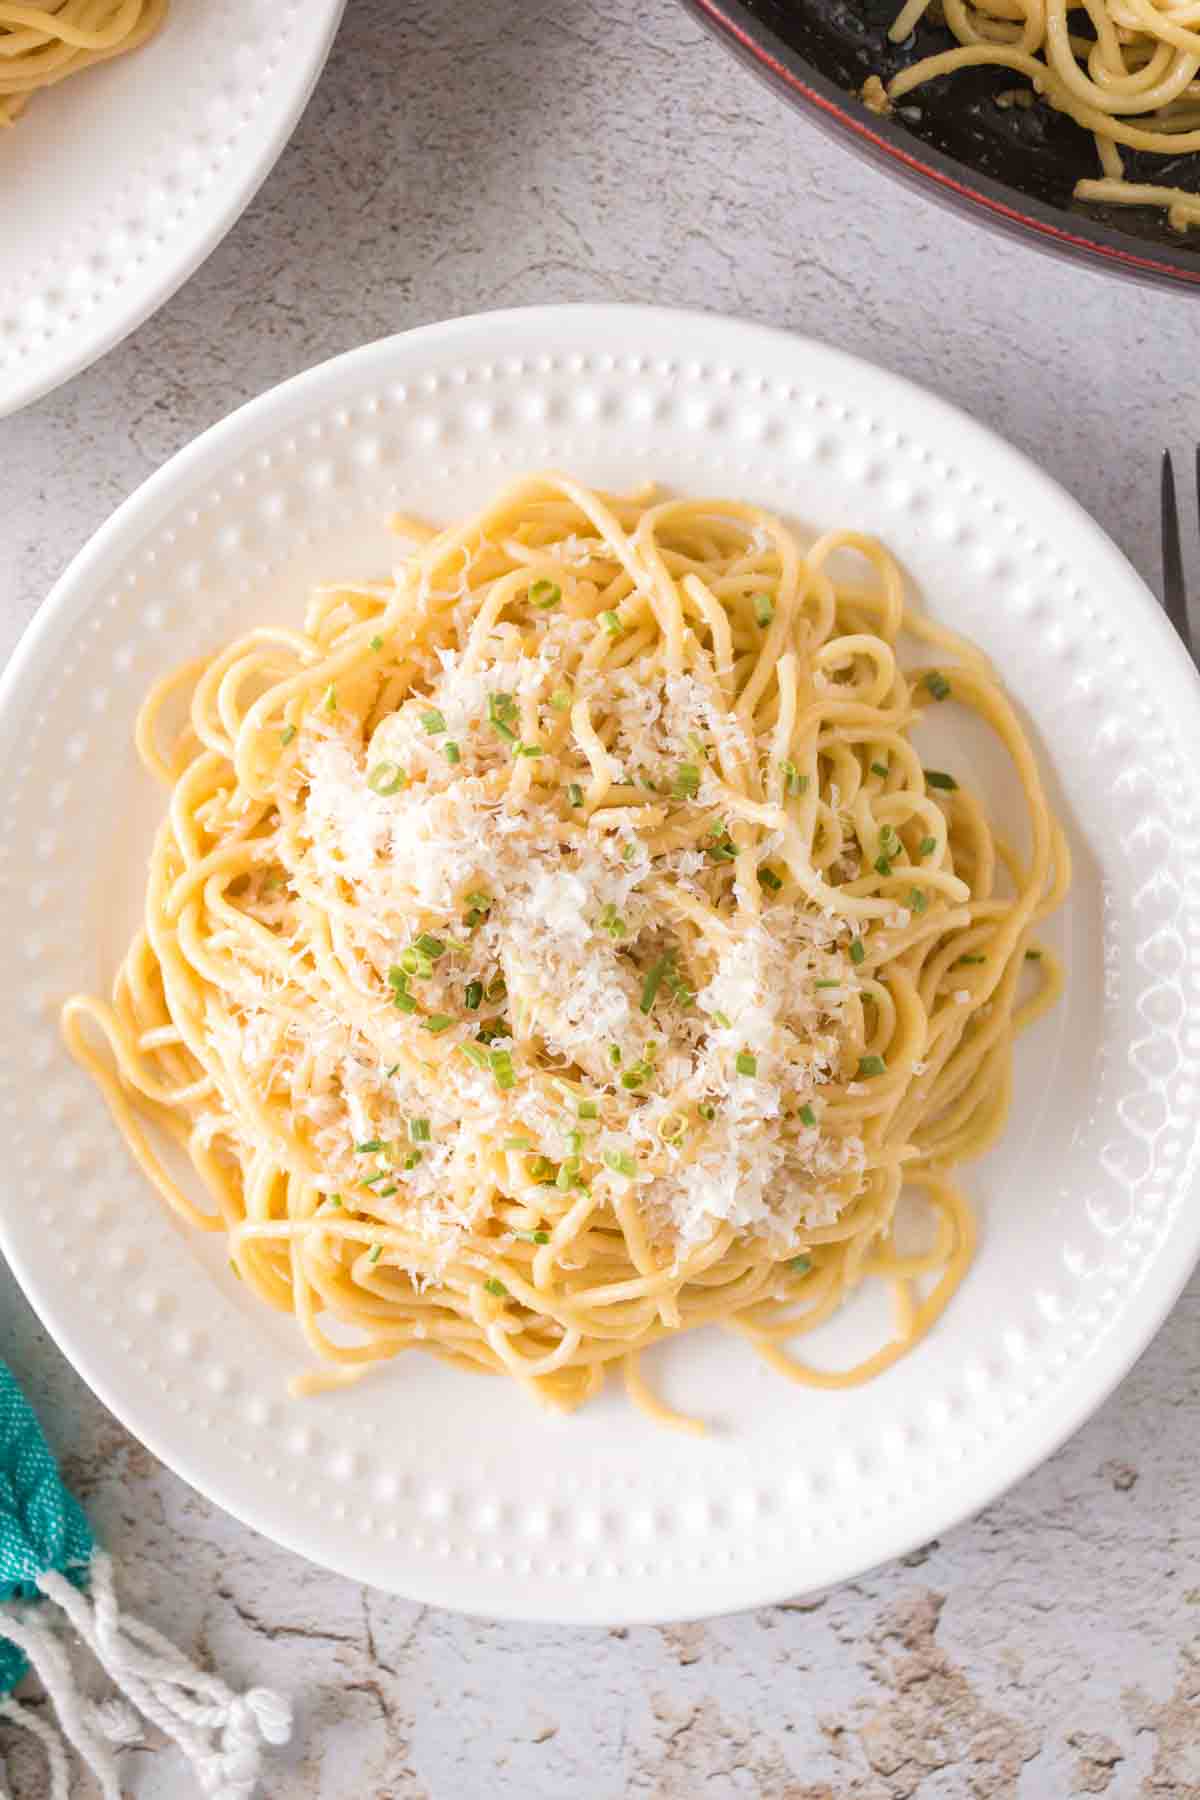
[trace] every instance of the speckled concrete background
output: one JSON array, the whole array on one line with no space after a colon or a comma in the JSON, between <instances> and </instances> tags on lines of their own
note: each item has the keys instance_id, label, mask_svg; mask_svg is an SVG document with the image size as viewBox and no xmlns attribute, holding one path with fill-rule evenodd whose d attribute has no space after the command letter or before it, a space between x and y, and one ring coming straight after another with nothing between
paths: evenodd
<instances>
[{"instance_id":1,"label":"speckled concrete background","mask_svg":"<svg viewBox=\"0 0 1200 1800\"><path fill-rule=\"evenodd\" d=\"M985 236L859 166L777 102L666 0L352 0L329 68L288 151L226 243L162 312L96 368L0 428L0 648L7 650L64 564L122 497L197 431L282 377L374 336L455 313L541 300L642 299L704 306L814 333L914 377L1000 430L1071 488L1153 580L1157 454L1200 438L1199 299L1120 286ZM1067 1449L979 1519L895 1566L818 1598L698 1626L599 1633L484 1624L371 1595L273 1548L207 1505L126 1436L67 1368L6 1276L0 1276L0 1349L26 1383L97 1527L128 1569L131 1603L237 1679L287 1688L299 1704L296 1743L274 1760L266 1791L285 1800L620 1800L728 1800L1038 1800L1087 1794L1200 1800L1200 1333L1200 1285L1194 1284L1136 1371ZM128 1754L128 1792L142 1800L186 1800L179 1764L153 1749ZM13 1800L43 1800L36 1760L3 1739Z\"/></svg>"}]
</instances>

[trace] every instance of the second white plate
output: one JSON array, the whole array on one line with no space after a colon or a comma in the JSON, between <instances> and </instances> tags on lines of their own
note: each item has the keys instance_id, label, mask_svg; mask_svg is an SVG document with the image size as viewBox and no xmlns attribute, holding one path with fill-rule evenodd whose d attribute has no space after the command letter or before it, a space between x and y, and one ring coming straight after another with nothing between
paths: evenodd
<instances>
[{"instance_id":1,"label":"second white plate","mask_svg":"<svg viewBox=\"0 0 1200 1800\"><path fill-rule=\"evenodd\" d=\"M746 1606L847 1576L946 1529L1053 1450L1128 1369L1180 1289L1200 1245L1192 1188L1200 1145L1200 852L1193 778L1200 756L1198 683L1149 594L1107 539L1053 484L986 432L929 396L830 349L757 328L640 308L537 309L457 321L371 346L271 392L200 439L137 493L79 557L41 613L0 690L0 752L8 778L0 829L0 1152L10 1180L0 1205L0 1237L27 1293L78 1370L134 1432L194 1484L265 1533L356 1579L474 1612L575 1621L655 1620ZM983 1223L980 1257L943 1321L913 1355L865 1389L833 1394L794 1388L725 1336L697 1334L648 1358L648 1372L674 1404L705 1412L713 1434L697 1442L657 1430L614 1391L570 1421L544 1417L513 1388L408 1357L354 1391L290 1402L285 1383L303 1359L293 1324L256 1307L228 1273L219 1247L178 1231L128 1161L99 1099L59 1048L54 1010L69 990L106 985L139 908L145 854L161 801L135 763L130 727L152 678L257 620L298 620L312 583L385 570L395 550L382 521L394 507L447 519L477 505L513 473L549 464L616 488L653 476L683 491L749 497L814 528L843 523L879 534L897 551L928 607L988 649L1039 738L1077 858L1076 888L1054 929L1069 970L1066 1001L1019 1045L1014 1113L1003 1146L967 1175ZM864 1296L814 1346L830 1363L854 1358L887 1330L886 1308ZM995 773L971 740L954 752L990 792Z\"/></svg>"},{"instance_id":2,"label":"second white plate","mask_svg":"<svg viewBox=\"0 0 1200 1800\"><path fill-rule=\"evenodd\" d=\"M150 43L35 94L12 130L0 132L0 416L15 410L87 366L138 325L187 278L235 221L282 151L326 57L346 0L173 0L165 24Z\"/></svg>"}]
</instances>

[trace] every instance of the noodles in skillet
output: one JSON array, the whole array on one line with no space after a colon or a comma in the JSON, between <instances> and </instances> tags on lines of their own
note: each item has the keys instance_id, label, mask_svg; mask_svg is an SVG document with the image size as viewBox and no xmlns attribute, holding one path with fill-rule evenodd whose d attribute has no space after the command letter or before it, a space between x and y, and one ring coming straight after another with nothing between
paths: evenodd
<instances>
[{"instance_id":1,"label":"noodles in skillet","mask_svg":"<svg viewBox=\"0 0 1200 1800\"><path fill-rule=\"evenodd\" d=\"M1023 93L1039 95L1093 134L1100 166L1099 178L1076 183L1076 198L1113 204L1163 207L1172 226L1181 231L1200 221L1200 194L1169 182L1158 184L1126 180L1121 150L1143 151L1169 159L1200 151L1200 0L963 0L907 0L888 35L901 44L935 6L960 47L919 60L893 78L885 91L877 78L868 83L863 98L877 110L885 110L927 81L971 67L990 66L1009 70L1031 85Z\"/></svg>"}]
</instances>

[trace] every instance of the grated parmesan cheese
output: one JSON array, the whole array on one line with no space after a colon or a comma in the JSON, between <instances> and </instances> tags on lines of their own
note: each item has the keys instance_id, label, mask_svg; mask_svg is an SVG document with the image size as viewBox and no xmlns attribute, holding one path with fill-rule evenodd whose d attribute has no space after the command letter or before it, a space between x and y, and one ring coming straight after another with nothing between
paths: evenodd
<instances>
[{"instance_id":1,"label":"grated parmesan cheese","mask_svg":"<svg viewBox=\"0 0 1200 1800\"><path fill-rule=\"evenodd\" d=\"M690 934L670 892L707 898L717 865L702 848L669 848L652 856L631 809L602 808L590 819L564 808L558 787L539 787L537 761L520 801L510 795L511 743L488 722L491 697L509 696L523 736L550 735L562 718L549 701L594 625L549 614L533 635L498 625L485 664L445 648L425 654L416 691L377 724L366 746L350 705L311 714L300 730L282 891L252 895L255 914L295 959L278 992L251 993L236 1026L239 1058L259 1093L289 1098L325 1191L351 1192L355 1207L401 1223L429 1248L413 1273L421 1278L485 1217L500 1176L487 1160L514 1134L537 1156L559 1164L574 1110L548 1078L556 1073L597 1100L599 1129L584 1146L594 1188L606 1195L632 1191L652 1233L682 1252L724 1223L785 1248L802 1232L829 1224L859 1190L866 1162L862 1141L797 1124L798 1112L825 1082L838 1079L842 1009L858 988L841 921L805 907L767 905L736 888L725 946ZM575 690L606 722L605 747L626 780L670 794L682 763L698 769L694 803L702 808L723 759L754 761L763 749L692 674L670 674L655 685L622 673L577 672ZM420 1006L408 1013L393 1006L388 976L423 932L444 947L418 978ZM518 1080L507 1090L455 1048L474 1041L481 1020L494 1027L489 1049L510 1054ZM328 945L344 988L316 978L306 925L316 909L330 920ZM674 956L688 995L661 979L646 1009L646 972ZM294 1024L285 1002L289 982L305 983L309 998ZM508 1156L504 1192L530 1181L522 1156ZM632 1159L632 1178L608 1167L599 1146ZM430 1135L414 1156L407 1123L427 1119ZM402 773L383 794L371 774L384 764ZM467 990L501 994L502 998L465 1010ZM436 1014L450 1023L434 1037L422 1025ZM682 1116L687 1136L672 1142L668 1128ZM780 845L772 836L756 846L764 860ZM752 1075L737 1068L746 1052L756 1059ZM464 580L482 547L464 555Z\"/></svg>"}]
</instances>

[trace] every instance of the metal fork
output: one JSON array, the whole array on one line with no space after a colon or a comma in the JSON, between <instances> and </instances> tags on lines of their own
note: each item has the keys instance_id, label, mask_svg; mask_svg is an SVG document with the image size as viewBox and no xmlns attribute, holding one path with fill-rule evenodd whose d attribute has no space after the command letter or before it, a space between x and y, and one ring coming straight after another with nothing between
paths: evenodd
<instances>
[{"instance_id":1,"label":"metal fork","mask_svg":"<svg viewBox=\"0 0 1200 1800\"><path fill-rule=\"evenodd\" d=\"M1200 666L1195 642L1189 625L1180 528L1174 471L1170 451L1163 453L1161 483L1161 508L1164 611L1195 662ZM1200 446L1197 446L1195 466L1197 497L1200 504Z\"/></svg>"}]
</instances>

